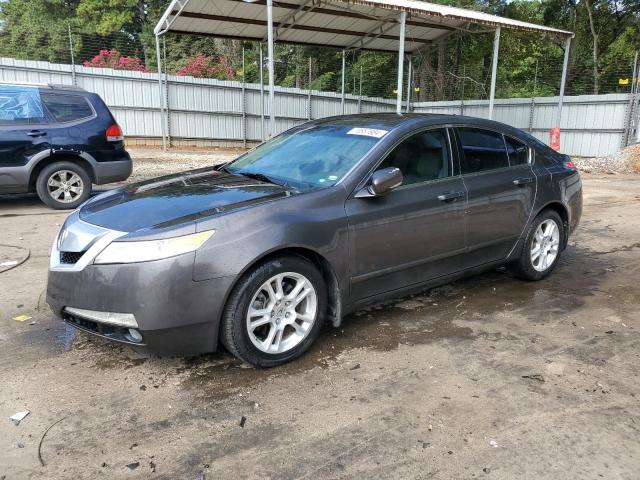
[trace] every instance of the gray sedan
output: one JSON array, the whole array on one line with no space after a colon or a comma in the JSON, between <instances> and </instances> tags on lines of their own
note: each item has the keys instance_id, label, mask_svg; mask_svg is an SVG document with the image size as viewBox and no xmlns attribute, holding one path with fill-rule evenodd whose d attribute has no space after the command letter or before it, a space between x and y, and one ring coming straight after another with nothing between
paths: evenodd
<instances>
[{"instance_id":1,"label":"gray sedan","mask_svg":"<svg viewBox=\"0 0 640 480\"><path fill-rule=\"evenodd\" d=\"M191 354L214 351L221 342L232 354L249 363L267 368L299 357L309 348L327 321L338 327L346 314L366 304L417 291L506 264L521 278L540 281L554 269L582 213L581 179L570 160L524 132L496 122L458 116L375 114L327 118L295 127L223 166L207 168L124 186L91 199L68 217L52 247L47 294L48 305L67 323L94 334L164 354Z\"/></svg>"}]
</instances>

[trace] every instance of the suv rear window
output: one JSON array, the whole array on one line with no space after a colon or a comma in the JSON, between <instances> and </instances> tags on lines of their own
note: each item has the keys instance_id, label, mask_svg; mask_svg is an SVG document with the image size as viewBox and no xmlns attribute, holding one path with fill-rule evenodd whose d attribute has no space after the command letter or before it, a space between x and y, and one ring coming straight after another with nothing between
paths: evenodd
<instances>
[{"instance_id":1,"label":"suv rear window","mask_svg":"<svg viewBox=\"0 0 640 480\"><path fill-rule=\"evenodd\" d=\"M463 127L457 129L459 134L460 141L464 154L461 163L462 173L466 174L502 168L510 166L505 145L502 134L487 130Z\"/></svg>"},{"instance_id":2,"label":"suv rear window","mask_svg":"<svg viewBox=\"0 0 640 480\"><path fill-rule=\"evenodd\" d=\"M60 95L47 93L43 93L42 98L47 108L57 122L66 122L78 120L93 116L94 112L86 98L78 95Z\"/></svg>"},{"instance_id":3,"label":"suv rear window","mask_svg":"<svg viewBox=\"0 0 640 480\"><path fill-rule=\"evenodd\" d=\"M39 90L33 87L5 86L0 86L0 125L24 125L45 123L45 117Z\"/></svg>"}]
</instances>

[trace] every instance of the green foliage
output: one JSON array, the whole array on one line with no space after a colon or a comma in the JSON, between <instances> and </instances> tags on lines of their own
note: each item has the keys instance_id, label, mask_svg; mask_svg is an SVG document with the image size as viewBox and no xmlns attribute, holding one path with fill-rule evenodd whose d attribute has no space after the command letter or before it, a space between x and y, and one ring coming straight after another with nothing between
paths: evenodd
<instances>
[{"instance_id":1,"label":"green foliage","mask_svg":"<svg viewBox=\"0 0 640 480\"><path fill-rule=\"evenodd\" d=\"M66 63L70 62L68 29L72 31L73 53L77 64L92 59L101 50L118 50L123 56L140 58L146 67L156 70L156 61L153 28L169 0L7 0L0 3L0 56ZM640 0L590 0L598 41L597 64L594 72L593 37L585 0L429 0L438 3L473 9L529 22L543 24L575 32L571 50L567 94L592 93L596 75L602 92L628 91L628 86L618 85L619 78L630 77L633 58L640 43ZM483 26L470 27L487 33L456 32L445 39L443 65L438 66L438 46L434 45L413 54L414 81L420 89L419 100L487 98L489 88L493 35ZM502 29L496 96L505 97L558 94L563 54L562 40L540 34ZM187 60L202 56L213 59L221 58L237 80L259 82L259 45L254 43L191 36L167 35L163 40L166 46L167 71L174 73L185 67ZM342 52L335 49L276 44L275 84L292 87L309 88L339 92L341 88ZM347 53L346 92L358 95L393 97L396 81L397 55L357 51ZM242 69L242 46L245 50L245 63ZM267 82L267 70L265 65L263 82Z\"/></svg>"}]
</instances>

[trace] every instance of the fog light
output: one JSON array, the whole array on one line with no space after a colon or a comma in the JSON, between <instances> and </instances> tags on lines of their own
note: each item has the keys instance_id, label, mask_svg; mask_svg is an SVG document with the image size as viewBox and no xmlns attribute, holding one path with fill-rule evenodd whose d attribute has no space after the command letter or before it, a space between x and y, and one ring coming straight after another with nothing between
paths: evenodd
<instances>
[{"instance_id":1,"label":"fog light","mask_svg":"<svg viewBox=\"0 0 640 480\"><path fill-rule=\"evenodd\" d=\"M138 330L130 328L129 330L128 328L128 334L130 338L131 336L131 340L138 343L142 341L142 336Z\"/></svg>"}]
</instances>

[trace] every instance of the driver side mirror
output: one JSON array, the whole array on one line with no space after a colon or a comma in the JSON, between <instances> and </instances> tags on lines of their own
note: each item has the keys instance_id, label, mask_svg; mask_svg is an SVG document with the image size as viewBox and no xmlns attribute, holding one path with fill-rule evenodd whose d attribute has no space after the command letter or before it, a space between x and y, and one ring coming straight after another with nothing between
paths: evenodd
<instances>
[{"instance_id":1,"label":"driver side mirror","mask_svg":"<svg viewBox=\"0 0 640 480\"><path fill-rule=\"evenodd\" d=\"M403 183L403 175L399 168L393 167L389 167L375 171L371 177L369 185L361 190L356 194L356 198L371 197L382 196Z\"/></svg>"}]
</instances>

